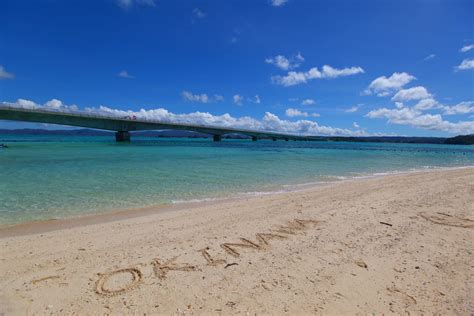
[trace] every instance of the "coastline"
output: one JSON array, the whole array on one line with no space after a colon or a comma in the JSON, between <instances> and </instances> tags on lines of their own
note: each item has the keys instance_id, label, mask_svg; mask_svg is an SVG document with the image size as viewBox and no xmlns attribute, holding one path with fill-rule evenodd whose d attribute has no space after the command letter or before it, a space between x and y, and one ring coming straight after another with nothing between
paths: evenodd
<instances>
[{"instance_id":1,"label":"coastline","mask_svg":"<svg viewBox=\"0 0 474 316\"><path fill-rule=\"evenodd\" d=\"M175 201L165 204L157 204L149 206L95 213L88 213L70 217L49 219L28 221L14 224L0 224L0 238L10 237L41 233L57 230L118 221L165 212L171 212L180 211L189 208L193 208L213 205L223 203L249 199L259 197L301 192L314 190L323 187L331 186L346 182L361 181L384 177L438 171L444 171L468 169L474 169L474 166L460 166L456 167L429 167L421 169L413 169L355 176L351 177L333 176L337 180L331 181L319 181L308 183L303 183L276 185L266 190L246 192L238 192L234 194L226 195L222 197Z\"/></svg>"},{"instance_id":2,"label":"coastline","mask_svg":"<svg viewBox=\"0 0 474 316\"><path fill-rule=\"evenodd\" d=\"M0 244L5 254L0 262L0 312L7 313L206 313L217 314L240 313L278 314L285 313L444 313L467 314L473 310L472 299L472 241L474 237L474 167L453 170L424 171L331 183L293 192L244 198L214 203L181 204L179 211L161 211L109 221L24 235L0 238Z\"/></svg>"}]
</instances>

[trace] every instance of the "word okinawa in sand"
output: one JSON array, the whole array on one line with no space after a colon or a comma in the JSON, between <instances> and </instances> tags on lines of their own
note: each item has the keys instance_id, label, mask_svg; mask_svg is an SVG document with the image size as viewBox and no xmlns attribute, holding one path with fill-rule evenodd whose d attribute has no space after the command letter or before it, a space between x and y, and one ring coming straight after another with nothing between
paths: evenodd
<instances>
[{"instance_id":1,"label":"word okinawa in sand","mask_svg":"<svg viewBox=\"0 0 474 316\"><path fill-rule=\"evenodd\" d=\"M268 232L260 233L256 233L254 242L247 238L242 238L237 242L229 242L223 243L219 246L230 256L236 258L241 256L241 249L250 249L260 251L268 250L270 246L270 240L286 239L290 236L307 229L320 223L320 221L309 219L295 219L288 222L284 225L280 225L272 229ZM122 294L132 290L138 288L142 282L143 276L142 272L136 267L129 267L116 270L105 273L99 274L99 278L95 284L95 292L102 296L113 296ZM155 258L150 262L153 266L154 275L161 280L166 279L169 272L176 271L183 271L187 272L200 271L200 266L187 263L176 264L177 256L165 261L159 258ZM229 263L224 259L215 259L210 253L210 247L198 250L202 255L208 266L222 266L224 269L238 263ZM125 283L118 287L110 287L111 279L115 277L121 277L125 279Z\"/></svg>"}]
</instances>

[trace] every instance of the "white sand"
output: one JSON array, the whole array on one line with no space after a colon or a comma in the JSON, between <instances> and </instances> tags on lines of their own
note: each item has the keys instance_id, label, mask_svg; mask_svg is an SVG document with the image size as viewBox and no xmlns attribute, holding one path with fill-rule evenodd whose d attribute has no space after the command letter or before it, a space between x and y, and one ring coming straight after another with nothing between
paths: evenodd
<instances>
[{"instance_id":1,"label":"white sand","mask_svg":"<svg viewBox=\"0 0 474 316\"><path fill-rule=\"evenodd\" d=\"M456 170L427 172L345 182L313 188L302 192L265 196L192 207L177 212L158 212L138 217L41 233L0 238L0 313L200 313L256 313L260 314L305 313L416 313L469 314L474 312L474 167ZM225 243L240 243L246 246L233 246Z\"/></svg>"}]
</instances>

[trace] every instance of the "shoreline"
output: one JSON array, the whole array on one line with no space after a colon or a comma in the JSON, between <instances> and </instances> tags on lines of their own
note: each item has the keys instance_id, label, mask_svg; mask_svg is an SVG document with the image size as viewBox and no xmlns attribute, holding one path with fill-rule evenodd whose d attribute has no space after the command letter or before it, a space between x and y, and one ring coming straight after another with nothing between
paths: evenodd
<instances>
[{"instance_id":1,"label":"shoreline","mask_svg":"<svg viewBox=\"0 0 474 316\"><path fill-rule=\"evenodd\" d=\"M156 212L142 216L33 234L0 238L0 245L5 254L0 261L0 314L73 314L77 313L124 314L173 314L177 313L218 314L256 313L261 314L351 314L384 313L411 314L468 314L474 307L471 299L474 226L474 168L455 169L394 175L360 180L343 181L297 192L190 206L175 212Z\"/></svg>"},{"instance_id":2,"label":"shoreline","mask_svg":"<svg viewBox=\"0 0 474 316\"><path fill-rule=\"evenodd\" d=\"M457 167L429 167L421 169L413 169L402 171L396 171L349 177L343 177L335 176L336 180L332 181L323 181L295 184L284 184L273 186L273 189L266 191L239 192L216 198L206 198L188 201L184 200L181 201L120 210L113 210L101 213L89 213L81 215L55 219L48 219L28 221L14 224L0 224L0 239L10 237L34 234L85 226L118 221L160 213L181 211L188 208L194 208L213 205L218 205L222 203L251 199L255 198L308 191L314 190L347 182L362 181L392 176L430 172L469 169L474 169L474 166L461 166Z\"/></svg>"}]
</instances>

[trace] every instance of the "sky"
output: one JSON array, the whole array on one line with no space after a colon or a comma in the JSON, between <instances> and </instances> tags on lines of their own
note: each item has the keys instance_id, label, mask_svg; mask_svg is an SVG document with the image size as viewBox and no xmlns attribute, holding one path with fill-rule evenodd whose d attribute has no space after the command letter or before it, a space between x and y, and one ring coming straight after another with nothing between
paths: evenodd
<instances>
[{"instance_id":1,"label":"sky","mask_svg":"<svg viewBox=\"0 0 474 316\"><path fill-rule=\"evenodd\" d=\"M356 135L449 136L474 133L474 0L319 0L216 0L212 1L172 0L2 0L0 8L0 104L13 106L70 111L92 111L110 115L132 114L149 119L249 128L312 135ZM0 121L0 128L57 128L50 125Z\"/></svg>"}]
</instances>

